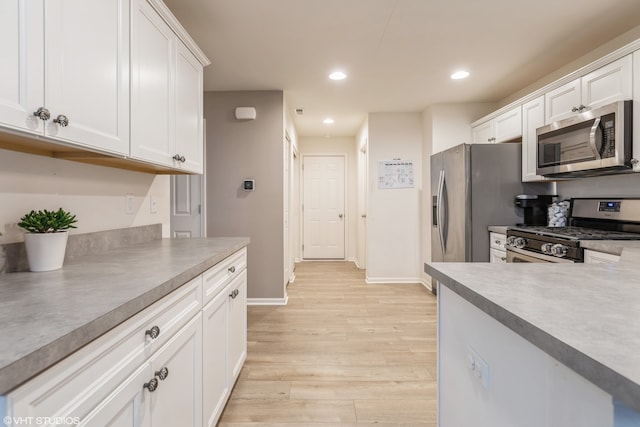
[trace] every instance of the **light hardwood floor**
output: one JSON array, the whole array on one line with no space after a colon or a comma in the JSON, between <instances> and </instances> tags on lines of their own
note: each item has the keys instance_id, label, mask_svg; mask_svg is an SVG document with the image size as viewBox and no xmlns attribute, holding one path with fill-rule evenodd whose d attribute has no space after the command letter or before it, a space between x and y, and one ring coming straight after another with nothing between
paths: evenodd
<instances>
[{"instance_id":1,"label":"light hardwood floor","mask_svg":"<svg viewBox=\"0 0 640 427\"><path fill-rule=\"evenodd\" d=\"M296 265L296 281L288 287L289 305L277 307L253 306L248 307L248 354L246 362L219 423L219 427L264 426L302 427L357 426L358 425L436 427L436 301L434 296L420 284L366 285L363 272L349 262L303 262Z\"/></svg>"}]
</instances>

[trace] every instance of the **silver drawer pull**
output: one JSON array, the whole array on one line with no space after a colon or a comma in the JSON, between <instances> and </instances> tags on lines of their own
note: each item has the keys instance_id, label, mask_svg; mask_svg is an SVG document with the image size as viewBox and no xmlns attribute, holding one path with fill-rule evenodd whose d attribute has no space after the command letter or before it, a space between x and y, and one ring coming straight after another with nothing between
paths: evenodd
<instances>
[{"instance_id":1,"label":"silver drawer pull","mask_svg":"<svg viewBox=\"0 0 640 427\"><path fill-rule=\"evenodd\" d=\"M232 267L228 268L228 271L233 274L236 271L235 266L230 266Z\"/></svg>"},{"instance_id":2,"label":"silver drawer pull","mask_svg":"<svg viewBox=\"0 0 640 427\"><path fill-rule=\"evenodd\" d=\"M160 332L160 328L157 326L153 326L152 328L146 331L145 330L145 335L150 337L151 339L155 339L159 336Z\"/></svg>"},{"instance_id":3,"label":"silver drawer pull","mask_svg":"<svg viewBox=\"0 0 640 427\"><path fill-rule=\"evenodd\" d=\"M166 367L164 367L158 371L155 372L155 376L161 380L165 380L168 377L169 373L168 368Z\"/></svg>"},{"instance_id":4,"label":"silver drawer pull","mask_svg":"<svg viewBox=\"0 0 640 427\"><path fill-rule=\"evenodd\" d=\"M69 119L64 115L59 115L55 120L54 118L53 122L58 124L62 127L64 127L68 126L69 122Z\"/></svg>"},{"instance_id":5,"label":"silver drawer pull","mask_svg":"<svg viewBox=\"0 0 640 427\"><path fill-rule=\"evenodd\" d=\"M155 377L148 382L143 385L143 388L146 388L149 392L153 392L157 389L158 385L158 381Z\"/></svg>"},{"instance_id":6,"label":"silver drawer pull","mask_svg":"<svg viewBox=\"0 0 640 427\"><path fill-rule=\"evenodd\" d=\"M39 107L38 110L33 113L33 115L44 121L46 121L50 119L50 113L48 109L43 107Z\"/></svg>"}]
</instances>

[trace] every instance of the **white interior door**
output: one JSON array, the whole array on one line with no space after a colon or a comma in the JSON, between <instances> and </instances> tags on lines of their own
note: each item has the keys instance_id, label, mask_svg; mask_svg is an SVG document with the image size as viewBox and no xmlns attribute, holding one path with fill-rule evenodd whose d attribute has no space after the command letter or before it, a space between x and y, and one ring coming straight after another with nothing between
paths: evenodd
<instances>
[{"instance_id":1,"label":"white interior door","mask_svg":"<svg viewBox=\"0 0 640 427\"><path fill-rule=\"evenodd\" d=\"M202 209L202 175L173 175L171 178L171 216L170 220L171 230L171 236L174 238L191 238L202 237L204 233Z\"/></svg>"},{"instance_id":2,"label":"white interior door","mask_svg":"<svg viewBox=\"0 0 640 427\"><path fill-rule=\"evenodd\" d=\"M303 156L303 259L345 259L345 156Z\"/></svg>"}]
</instances>

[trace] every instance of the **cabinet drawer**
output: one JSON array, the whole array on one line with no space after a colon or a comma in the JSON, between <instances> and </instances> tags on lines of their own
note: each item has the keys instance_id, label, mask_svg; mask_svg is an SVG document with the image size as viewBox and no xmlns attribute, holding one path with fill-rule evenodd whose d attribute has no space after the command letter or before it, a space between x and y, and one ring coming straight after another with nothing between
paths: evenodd
<instances>
[{"instance_id":1,"label":"cabinet drawer","mask_svg":"<svg viewBox=\"0 0 640 427\"><path fill-rule=\"evenodd\" d=\"M504 251L498 250L494 248L490 248L490 262L493 263L506 263L506 251Z\"/></svg>"},{"instance_id":2,"label":"cabinet drawer","mask_svg":"<svg viewBox=\"0 0 640 427\"><path fill-rule=\"evenodd\" d=\"M110 394L182 327L202 309L202 280L199 276L105 334L7 395L7 414L18 417L26 416L57 417L78 417L82 419ZM148 335L155 326L160 332L155 339Z\"/></svg>"},{"instance_id":3,"label":"cabinet drawer","mask_svg":"<svg viewBox=\"0 0 640 427\"><path fill-rule=\"evenodd\" d=\"M242 271L246 269L247 261L246 248L243 249L231 255L207 271L203 275L203 285L204 303L205 305L219 293L232 280L239 275Z\"/></svg>"},{"instance_id":4,"label":"cabinet drawer","mask_svg":"<svg viewBox=\"0 0 640 427\"><path fill-rule=\"evenodd\" d=\"M499 249L497 250L505 251L506 249L505 244L506 246L506 235L500 233L490 232L490 248Z\"/></svg>"},{"instance_id":5,"label":"cabinet drawer","mask_svg":"<svg viewBox=\"0 0 640 427\"><path fill-rule=\"evenodd\" d=\"M613 264L619 262L620 256L596 251L587 249L584 249L584 262L587 263Z\"/></svg>"}]
</instances>

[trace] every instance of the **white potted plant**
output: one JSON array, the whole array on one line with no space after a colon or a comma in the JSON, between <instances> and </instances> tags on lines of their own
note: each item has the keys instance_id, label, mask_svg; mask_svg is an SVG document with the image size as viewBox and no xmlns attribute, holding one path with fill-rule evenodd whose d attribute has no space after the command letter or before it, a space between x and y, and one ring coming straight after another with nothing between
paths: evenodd
<instances>
[{"instance_id":1,"label":"white potted plant","mask_svg":"<svg viewBox=\"0 0 640 427\"><path fill-rule=\"evenodd\" d=\"M24 238L28 262L30 271L37 272L56 270L62 268L65 254L69 228L76 228L73 224L77 222L76 216L69 213L60 208L56 211L41 210L37 211L33 210L21 218L18 226L26 230Z\"/></svg>"}]
</instances>

